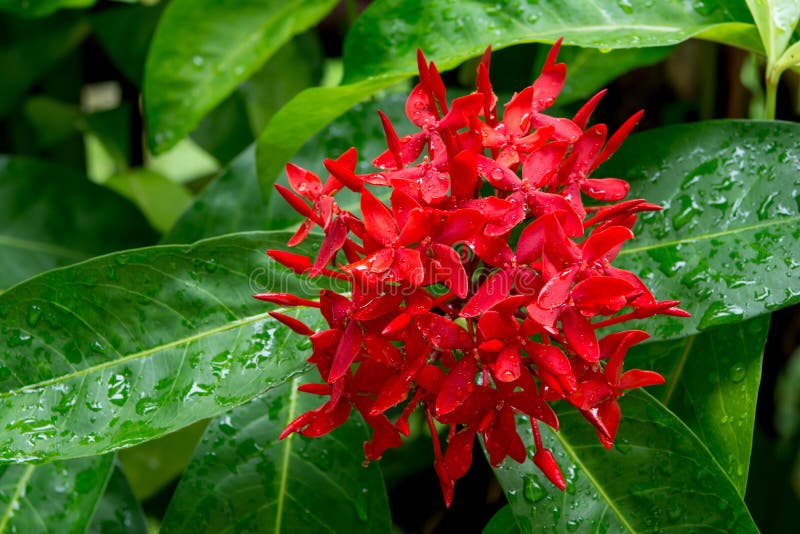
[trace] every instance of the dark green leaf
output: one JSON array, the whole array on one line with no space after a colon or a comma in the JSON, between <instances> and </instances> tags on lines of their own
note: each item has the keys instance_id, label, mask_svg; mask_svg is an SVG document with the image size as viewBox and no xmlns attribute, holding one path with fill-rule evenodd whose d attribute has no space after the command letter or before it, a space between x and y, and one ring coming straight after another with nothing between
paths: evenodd
<instances>
[{"instance_id":1,"label":"dark green leaf","mask_svg":"<svg viewBox=\"0 0 800 534\"><path fill-rule=\"evenodd\" d=\"M558 98L558 104L562 105L579 100L584 100L588 98L619 76L637 68L653 65L664 59L673 51L675 47L659 47L606 50L602 51L593 48L563 47L557 59L567 65L567 75L563 89ZM539 65L544 63L543 56ZM538 74L539 70L534 71Z\"/></svg>"},{"instance_id":2,"label":"dark green leaf","mask_svg":"<svg viewBox=\"0 0 800 534\"><path fill-rule=\"evenodd\" d=\"M299 217L278 194L265 206L259 190L253 147L250 147L228 166L179 219L174 228L165 238L165 242L190 242L203 238L231 232L264 229L283 229L300 221ZM404 113L405 94L391 94L379 100L366 102L356 106L311 139L293 158L293 162L318 174L324 179L328 174L322 163L325 158L337 156L352 146L359 147L360 172L369 172L369 161L385 150L385 139L377 113L379 108L393 121L400 136L410 132L410 124ZM354 209L358 204L358 197L344 190L338 197L346 209ZM287 185L286 173L281 173L280 183Z\"/></svg>"},{"instance_id":3,"label":"dark green leaf","mask_svg":"<svg viewBox=\"0 0 800 534\"><path fill-rule=\"evenodd\" d=\"M133 447L122 450L118 454L121 463L126 474L132 490L137 499L144 500L153 496L181 474L189 462L200 439L208 423L208 420L202 420L189 426L160 438L148 441Z\"/></svg>"},{"instance_id":4,"label":"dark green leaf","mask_svg":"<svg viewBox=\"0 0 800 534\"><path fill-rule=\"evenodd\" d=\"M86 37L90 28L86 20L75 14L60 14L43 20L30 21L7 17L0 20L0 70L3 74L3 80L0 84L0 116L12 109L16 102L25 92L34 83L60 60L67 55Z\"/></svg>"},{"instance_id":5,"label":"dark green leaf","mask_svg":"<svg viewBox=\"0 0 800 534\"><path fill-rule=\"evenodd\" d=\"M627 359L628 367L656 370L666 378L666 384L648 390L691 428L708 448L733 482L742 497L746 489L752 442L752 429L755 423L756 402L761 375L762 356L769 326L769 316L763 316L745 322L715 328L701 334L676 340L646 344L635 348Z\"/></svg>"},{"instance_id":6,"label":"dark green leaf","mask_svg":"<svg viewBox=\"0 0 800 534\"><path fill-rule=\"evenodd\" d=\"M334 0L289 2L274 0L251 0L237 2L235 6L213 0L175 0L169 4L159 22L148 53L143 90L145 114L148 124L150 145L156 153L165 151L189 133L206 113L212 109L262 65L274 52L294 35L317 23L335 4Z\"/></svg>"},{"instance_id":7,"label":"dark green leaf","mask_svg":"<svg viewBox=\"0 0 800 534\"><path fill-rule=\"evenodd\" d=\"M579 0L543 0L528 3L509 0L488 2L477 0L461 1L456 7L444 0L379 0L370 6L351 29L345 45L345 83L382 73L393 72L413 72L416 67L416 48L420 48L441 67L450 68L468 57L479 55L490 43L495 49L523 42L552 42L563 36L565 44L596 48L630 48L677 44L698 33L713 27L751 21L748 11L740 2L712 0L692 5L680 0L666 0L648 3L612 0L601 0L589 3Z\"/></svg>"},{"instance_id":8,"label":"dark green leaf","mask_svg":"<svg viewBox=\"0 0 800 534\"><path fill-rule=\"evenodd\" d=\"M795 140L800 133L800 125L791 123L740 121L714 121L652 130L631 138L598 174L632 179L630 198L644 198L665 207L663 211L642 215L634 230L637 236L622 252L616 264L639 274L659 299L678 299L693 316L688 319L661 318L649 320L645 329L658 338L674 338L689 335L717 325L734 322L800 301L800 263L800 207L796 194L800 183L800 151Z\"/></svg>"},{"instance_id":9,"label":"dark green leaf","mask_svg":"<svg viewBox=\"0 0 800 534\"><path fill-rule=\"evenodd\" d=\"M361 418L353 417L331 434L318 438L308 438L294 434L282 441L276 439L286 425L298 415L319 405L320 398L298 392L295 388L305 380L298 377L285 385L214 420L207 430L171 502L162 526L162 533L194 533L200 525L204 531L271 532L390 532L391 520L386 493L379 467L374 463L365 468L362 443L369 437Z\"/></svg>"},{"instance_id":10,"label":"dark green leaf","mask_svg":"<svg viewBox=\"0 0 800 534\"><path fill-rule=\"evenodd\" d=\"M5 11L26 16L42 16L50 14L55 11L64 8L82 8L92 6L97 0L0 0L0 11Z\"/></svg>"},{"instance_id":11,"label":"dark green leaf","mask_svg":"<svg viewBox=\"0 0 800 534\"><path fill-rule=\"evenodd\" d=\"M104 493L98 504L90 525L86 532L90 534L148 534L147 524L142 511L123 472L119 467L115 467Z\"/></svg>"},{"instance_id":12,"label":"dark green leaf","mask_svg":"<svg viewBox=\"0 0 800 534\"><path fill-rule=\"evenodd\" d=\"M497 512L496 512L489 522L483 530L483 534L518 534L520 530L510 505L507 504Z\"/></svg>"},{"instance_id":13,"label":"dark green leaf","mask_svg":"<svg viewBox=\"0 0 800 534\"><path fill-rule=\"evenodd\" d=\"M86 178L67 168L27 159L0 156L0 252L0 289L4 289L20 281L46 270L65 265L107 252L152 243L157 238L134 206L118 195L92 183Z\"/></svg>"},{"instance_id":14,"label":"dark green leaf","mask_svg":"<svg viewBox=\"0 0 800 534\"><path fill-rule=\"evenodd\" d=\"M100 457L83 458L41 465L24 464L0 466L0 533L26 533L43 532L84 533L101 498L113 468L113 454Z\"/></svg>"},{"instance_id":15,"label":"dark green leaf","mask_svg":"<svg viewBox=\"0 0 800 534\"><path fill-rule=\"evenodd\" d=\"M305 368L306 346L298 343L296 335L266 314L270 306L251 297L255 291L286 291L301 295L313 290L309 283L275 264L264 255L264 249L283 247L289 235L281 233L245 233L204 241L191 246L162 246L128 251L98 258L75 266L45 273L13 288L0 296L3 345L0 349L0 457L2 461L51 460L102 453L164 435L192 423L223 412L287 380ZM305 310L299 315L315 327L319 315Z\"/></svg>"},{"instance_id":16,"label":"dark green leaf","mask_svg":"<svg viewBox=\"0 0 800 534\"><path fill-rule=\"evenodd\" d=\"M551 484L531 461L520 464L508 459L496 471L523 532L673 532L706 531L753 533L758 532L737 490L697 436L658 401L644 392L636 391L620 400L623 416L614 449L609 451L602 447L594 430L572 406L563 406L557 411L561 424L560 432L554 432L542 424L544 444L553 450L567 481L567 489L563 493ZM527 445L533 443L529 431L525 437Z\"/></svg>"}]
</instances>

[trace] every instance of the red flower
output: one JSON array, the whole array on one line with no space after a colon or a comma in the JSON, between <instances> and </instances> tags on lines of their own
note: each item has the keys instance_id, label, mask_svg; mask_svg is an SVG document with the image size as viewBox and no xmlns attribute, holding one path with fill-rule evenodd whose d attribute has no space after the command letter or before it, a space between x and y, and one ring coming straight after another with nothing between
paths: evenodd
<instances>
[{"instance_id":1,"label":"red flower","mask_svg":"<svg viewBox=\"0 0 800 534\"><path fill-rule=\"evenodd\" d=\"M605 125L586 126L603 93L590 100L572 120L544 115L564 84L565 65L555 63L559 42L553 47L539 78L512 98L499 119L488 75L489 51L478 67L477 92L449 103L436 66L419 55L420 81L407 100L406 115L420 131L400 139L386 116L380 115L389 148L372 162L380 170L357 176L355 149L324 163L332 175L324 183L315 175L291 164L286 168L292 190L279 188L280 193L306 219L289 244L301 242L315 223L326 233L315 259L277 250L267 254L295 272L328 277L350 284L349 293L321 290L318 302L279 292L255 297L282 306L317 306L330 327L317 333L287 314L270 312L295 332L310 337L313 351L310 360L326 383L302 386L302 391L328 397L327 402L291 422L280 437L296 432L315 437L332 431L357 409L374 432L364 447L367 460L378 459L387 448L399 445L412 411L423 409L434 441L435 467L448 506L457 480L469 470L475 437L483 439L493 466L509 457L521 463L528 456L516 426L521 415L529 419L536 448L531 459L558 488L565 489L564 479L553 454L543 446L539 423L558 429L558 420L549 403L563 398L575 406L596 429L602 444L611 447L621 418L617 399L629 389L661 383L664 379L653 371L622 370L627 349L648 336L642 331L625 331L598 338L597 329L656 314L686 316L675 301L657 301L637 275L612 266L639 213L660 208L641 199L624 200L629 185L619 178L590 178L591 173L617 149L642 115L635 114L607 140ZM361 218L340 208L334 197L344 186L361 194ZM392 189L388 206L367 186ZM444 449L436 422L448 429ZM583 204L583 194L595 200L590 207Z\"/></svg>"}]
</instances>

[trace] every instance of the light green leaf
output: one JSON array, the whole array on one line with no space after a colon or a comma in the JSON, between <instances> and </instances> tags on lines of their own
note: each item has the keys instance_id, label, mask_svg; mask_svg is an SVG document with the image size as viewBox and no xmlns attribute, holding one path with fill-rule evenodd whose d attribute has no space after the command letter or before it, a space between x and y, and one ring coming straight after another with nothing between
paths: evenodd
<instances>
[{"instance_id":1,"label":"light green leaf","mask_svg":"<svg viewBox=\"0 0 800 534\"><path fill-rule=\"evenodd\" d=\"M235 6L213 0L175 0L169 4L160 20L150 47L146 64L143 89L145 115L148 125L150 146L156 154L167 150L191 131L205 114L212 109L262 65L275 51L292 37L313 25L329 12L336 2L332 0L288 2L273 0L250 0L237 2Z\"/></svg>"},{"instance_id":2,"label":"light green leaf","mask_svg":"<svg viewBox=\"0 0 800 534\"><path fill-rule=\"evenodd\" d=\"M294 434L282 441L276 438L294 417L319 405L320 398L298 392L296 388L303 381L299 376L285 385L214 420L203 437L194 457L180 483L162 524L162 533L193 533L200 524L206 531L266 531L275 533L312 531L347 532L391 532L391 519L386 491L378 464L373 463L365 468L362 443L368 438L364 422L354 416L330 434L315 439Z\"/></svg>"},{"instance_id":3,"label":"light green leaf","mask_svg":"<svg viewBox=\"0 0 800 534\"><path fill-rule=\"evenodd\" d=\"M86 531L95 509L102 497L113 468L113 454L104 456L79 459L42 465L25 464L0 466L0 534L15 533L52 532L81 534Z\"/></svg>"},{"instance_id":4,"label":"light green leaf","mask_svg":"<svg viewBox=\"0 0 800 534\"><path fill-rule=\"evenodd\" d=\"M162 436L199 420L219 414L289 380L293 374L306 370L306 346L297 344L295 335L266 313L273 307L251 297L257 291L285 291L303 295L314 290L311 284L265 258L264 249L284 247L288 234L263 232L238 234L200 242L192 246L164 246L125 251L43 274L0 294L3 344L0 353L0 462L50 460L98 454ZM299 316L315 327L319 314L304 309Z\"/></svg>"},{"instance_id":5,"label":"light green leaf","mask_svg":"<svg viewBox=\"0 0 800 534\"><path fill-rule=\"evenodd\" d=\"M745 0L755 21L769 62L774 63L785 50L800 19L800 4L794 0Z\"/></svg>"},{"instance_id":6,"label":"light green leaf","mask_svg":"<svg viewBox=\"0 0 800 534\"><path fill-rule=\"evenodd\" d=\"M168 231L183 211L192 202L192 196L188 190L180 184L176 183L157 173L146 169L133 169L109 178L105 185L135 202L140 208L154 228L163 233Z\"/></svg>"},{"instance_id":7,"label":"light green leaf","mask_svg":"<svg viewBox=\"0 0 800 534\"><path fill-rule=\"evenodd\" d=\"M99 502L88 529L85 531L89 534L148 534L146 521L140 506L133 494L123 471L118 467L114 467L111 477Z\"/></svg>"},{"instance_id":8,"label":"light green leaf","mask_svg":"<svg viewBox=\"0 0 800 534\"><path fill-rule=\"evenodd\" d=\"M552 449L566 479L567 487L564 493L551 484L531 461L520 464L508 459L496 471L522 532L619 532L634 533L675 531L758 533L757 529L736 489L701 441L673 414L647 393L635 391L620 400L623 415L614 449L609 451L602 447L594 430L573 407L564 405L557 410L562 427L557 433L542 425L544 445ZM524 442L532 444L531 434L527 431Z\"/></svg>"},{"instance_id":9,"label":"light green leaf","mask_svg":"<svg viewBox=\"0 0 800 534\"><path fill-rule=\"evenodd\" d=\"M664 207L664 211L642 214L634 229L637 238L625 246L615 264L638 273L658 299L678 299L693 316L687 319L663 318L648 319L645 329L659 339L682 337L719 325L738 321L774 310L800 301L800 270L796 259L800 257L800 212L796 192L800 186L800 150L795 140L800 133L800 124L751 121L712 121L655 129L635 136L625 142L621 150L595 174L631 179L631 198L644 198Z\"/></svg>"},{"instance_id":10,"label":"light green leaf","mask_svg":"<svg viewBox=\"0 0 800 534\"><path fill-rule=\"evenodd\" d=\"M68 168L24 158L0 156L0 290L43 271L80 261L99 254L154 242L156 237L145 220L131 203L116 194L92 183L85 177Z\"/></svg>"},{"instance_id":11,"label":"light green leaf","mask_svg":"<svg viewBox=\"0 0 800 534\"><path fill-rule=\"evenodd\" d=\"M733 482L741 496L745 494L752 447L752 429L755 423L756 404L761 375L762 356L769 326L769 316L763 316L740 323L719 327L697 335L670 341L641 345L634 348L626 360L627 367L656 370L666 378L666 384L648 390L689 426L708 448Z\"/></svg>"},{"instance_id":12,"label":"light green leaf","mask_svg":"<svg viewBox=\"0 0 800 534\"><path fill-rule=\"evenodd\" d=\"M148 441L127 449L121 450L118 455L134 495L140 500L145 500L153 496L182 473L191 459L196 446L208 423L207 419L196 423L160 438Z\"/></svg>"}]
</instances>

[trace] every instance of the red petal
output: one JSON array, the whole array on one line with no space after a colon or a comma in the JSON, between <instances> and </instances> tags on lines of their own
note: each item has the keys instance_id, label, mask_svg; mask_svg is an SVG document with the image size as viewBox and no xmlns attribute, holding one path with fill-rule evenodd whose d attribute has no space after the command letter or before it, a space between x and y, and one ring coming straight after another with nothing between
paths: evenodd
<instances>
[{"instance_id":1,"label":"red petal","mask_svg":"<svg viewBox=\"0 0 800 534\"><path fill-rule=\"evenodd\" d=\"M310 206L301 198L285 187L279 184L275 184L275 188L279 193L301 216L309 218L321 226L322 226L322 221L318 214L313 212Z\"/></svg>"},{"instance_id":2,"label":"red petal","mask_svg":"<svg viewBox=\"0 0 800 534\"><path fill-rule=\"evenodd\" d=\"M269 313L272 317L281 322L298 334L308 336L312 335L315 332L302 322L295 318L275 311L270 311Z\"/></svg>"},{"instance_id":3,"label":"red petal","mask_svg":"<svg viewBox=\"0 0 800 534\"><path fill-rule=\"evenodd\" d=\"M430 99L421 82L420 84L416 85L409 95L405 107L406 115L413 124L421 128L425 126L426 122L436 121L438 114L433 103Z\"/></svg>"},{"instance_id":4,"label":"red petal","mask_svg":"<svg viewBox=\"0 0 800 534\"><path fill-rule=\"evenodd\" d=\"M337 348L327 382L332 383L345 375L360 351L361 347L362 336L361 329L356 321L350 321L347 326Z\"/></svg>"},{"instance_id":5,"label":"red petal","mask_svg":"<svg viewBox=\"0 0 800 534\"><path fill-rule=\"evenodd\" d=\"M573 122L581 129L585 129L592 114L603 97L606 93L608 89L602 89L583 105L573 118Z\"/></svg>"},{"instance_id":6,"label":"red petal","mask_svg":"<svg viewBox=\"0 0 800 534\"><path fill-rule=\"evenodd\" d=\"M572 371L568 357L558 348L552 345L546 345L534 343L526 345L526 350L530 353L536 363L548 371L556 375L563 375L568 374Z\"/></svg>"},{"instance_id":7,"label":"red petal","mask_svg":"<svg viewBox=\"0 0 800 534\"><path fill-rule=\"evenodd\" d=\"M511 282L509 274L503 270L493 272L486 281L481 286L470 300L466 303L459 316L466 317L476 317L489 309L507 297L511 290Z\"/></svg>"},{"instance_id":8,"label":"red petal","mask_svg":"<svg viewBox=\"0 0 800 534\"><path fill-rule=\"evenodd\" d=\"M628 119L612 136L607 142L605 147L595 163L595 168L607 160L615 152L637 124L645 111L640 110Z\"/></svg>"},{"instance_id":9,"label":"red petal","mask_svg":"<svg viewBox=\"0 0 800 534\"><path fill-rule=\"evenodd\" d=\"M467 125L470 117L477 117L483 106L483 95L477 94L472 94L456 98L452 102L452 107L445 117L438 123L438 128L449 128L454 130L458 130Z\"/></svg>"},{"instance_id":10,"label":"red petal","mask_svg":"<svg viewBox=\"0 0 800 534\"><path fill-rule=\"evenodd\" d=\"M602 179L586 179L581 184L581 190L589 196L596 199L606 201L614 201L623 199L627 194L630 188L629 184L625 180L614 178L606 178Z\"/></svg>"},{"instance_id":11,"label":"red petal","mask_svg":"<svg viewBox=\"0 0 800 534\"><path fill-rule=\"evenodd\" d=\"M493 160L483 155L477 155L476 158L478 173L486 178L492 186L505 190L513 190L521 187L521 182L518 176L508 168L499 164Z\"/></svg>"},{"instance_id":12,"label":"red petal","mask_svg":"<svg viewBox=\"0 0 800 534\"><path fill-rule=\"evenodd\" d=\"M460 298L465 298L469 290L469 282L464 267L461 262L461 258L455 250L448 246L436 243L434 243L431 248L437 261L439 262L440 267L437 271L437 280L442 280L446 286Z\"/></svg>"},{"instance_id":13,"label":"red petal","mask_svg":"<svg viewBox=\"0 0 800 534\"><path fill-rule=\"evenodd\" d=\"M437 416L443 415L451 412L460 406L474 389L474 382L477 369L477 365L475 359L470 357L463 357L449 373L443 383L436 399L435 409Z\"/></svg>"},{"instance_id":14,"label":"red petal","mask_svg":"<svg viewBox=\"0 0 800 534\"><path fill-rule=\"evenodd\" d=\"M363 189L361 199L361 206L366 232L373 238L385 246L389 246L395 242L399 234L397 225L391 211L378 199L369 190Z\"/></svg>"},{"instance_id":15,"label":"red petal","mask_svg":"<svg viewBox=\"0 0 800 534\"><path fill-rule=\"evenodd\" d=\"M449 441L444 457L444 462L447 470L452 480L460 478L466 474L472 462L472 452L476 431L469 428L456 433Z\"/></svg>"},{"instance_id":16,"label":"red petal","mask_svg":"<svg viewBox=\"0 0 800 534\"><path fill-rule=\"evenodd\" d=\"M287 163L286 168L289 183L295 192L312 201L319 197L322 189L322 185L321 181L317 175L309 171L291 163Z\"/></svg>"},{"instance_id":17,"label":"red petal","mask_svg":"<svg viewBox=\"0 0 800 534\"><path fill-rule=\"evenodd\" d=\"M475 195L475 190L478 183L477 170L477 161L475 153L468 151L463 151L450 160L449 164L449 168L451 176L451 190L453 198L460 200L472 199Z\"/></svg>"},{"instance_id":18,"label":"red petal","mask_svg":"<svg viewBox=\"0 0 800 534\"><path fill-rule=\"evenodd\" d=\"M310 272L312 276L319 274L329 263L343 246L347 238L347 227L345 222L341 217L334 219L327 230L327 234L323 240L316 260Z\"/></svg>"},{"instance_id":19,"label":"red petal","mask_svg":"<svg viewBox=\"0 0 800 534\"><path fill-rule=\"evenodd\" d=\"M263 293L253 295L253 298L283 306L306 306L319 308L321 303L298 297L289 293Z\"/></svg>"},{"instance_id":20,"label":"red petal","mask_svg":"<svg viewBox=\"0 0 800 534\"><path fill-rule=\"evenodd\" d=\"M576 275L580 270L580 265L574 265L560 272L560 273L546 282L539 294L537 300L538 305L545 309L552 309L560 306L565 303L570 294L571 287Z\"/></svg>"},{"instance_id":21,"label":"red petal","mask_svg":"<svg viewBox=\"0 0 800 534\"><path fill-rule=\"evenodd\" d=\"M481 315L478 321L478 329L485 339L506 339L517 336L518 328L515 320L510 316L501 314L496 311L488 311Z\"/></svg>"},{"instance_id":22,"label":"red petal","mask_svg":"<svg viewBox=\"0 0 800 534\"><path fill-rule=\"evenodd\" d=\"M623 373L618 384L621 389L631 389L662 384L666 381L663 376L656 372L652 371L634 369Z\"/></svg>"},{"instance_id":23,"label":"red petal","mask_svg":"<svg viewBox=\"0 0 800 534\"><path fill-rule=\"evenodd\" d=\"M465 350L473 346L472 338L469 333L456 323L439 315L432 313L425 313L416 317L416 324L420 331L431 344L437 348L442 349L456 349Z\"/></svg>"},{"instance_id":24,"label":"red petal","mask_svg":"<svg viewBox=\"0 0 800 534\"><path fill-rule=\"evenodd\" d=\"M277 262L298 274L303 274L311 268L311 260L306 256L279 250L267 250L266 254Z\"/></svg>"},{"instance_id":25,"label":"red petal","mask_svg":"<svg viewBox=\"0 0 800 534\"><path fill-rule=\"evenodd\" d=\"M593 276L582 281L575 285L572 291L572 297L577 307L586 315L593 315L599 312L603 308L616 300L623 299L636 290L629 282L618 278L607 276Z\"/></svg>"},{"instance_id":26,"label":"red petal","mask_svg":"<svg viewBox=\"0 0 800 534\"><path fill-rule=\"evenodd\" d=\"M364 188L362 181L354 174L354 169L338 160L326 159L322 162L330 174L351 190L355 192L361 192Z\"/></svg>"},{"instance_id":27,"label":"red petal","mask_svg":"<svg viewBox=\"0 0 800 534\"><path fill-rule=\"evenodd\" d=\"M590 322L571 307L566 306L561 315L562 329L567 340L574 351L582 358L590 363L598 361L600 357L599 347L595 332Z\"/></svg>"},{"instance_id":28,"label":"red petal","mask_svg":"<svg viewBox=\"0 0 800 534\"><path fill-rule=\"evenodd\" d=\"M603 230L592 233L581 245L584 261L591 263L603 259L610 259L615 256L619 249L625 241L634 237L633 233L630 229L620 226L614 226Z\"/></svg>"},{"instance_id":29,"label":"red petal","mask_svg":"<svg viewBox=\"0 0 800 534\"><path fill-rule=\"evenodd\" d=\"M398 248L396 254L394 263L391 270L398 280L405 280L415 286L419 286L424 280L425 272L420 253L417 250L405 248Z\"/></svg>"},{"instance_id":30,"label":"red petal","mask_svg":"<svg viewBox=\"0 0 800 534\"><path fill-rule=\"evenodd\" d=\"M520 375L520 347L517 345L507 345L499 354L494 365L494 375L500 382L512 382L518 379Z\"/></svg>"},{"instance_id":31,"label":"red petal","mask_svg":"<svg viewBox=\"0 0 800 534\"><path fill-rule=\"evenodd\" d=\"M542 471L552 483L562 491L566 489L566 484L560 469L552 453L547 449L538 449L533 458L534 462Z\"/></svg>"}]
</instances>

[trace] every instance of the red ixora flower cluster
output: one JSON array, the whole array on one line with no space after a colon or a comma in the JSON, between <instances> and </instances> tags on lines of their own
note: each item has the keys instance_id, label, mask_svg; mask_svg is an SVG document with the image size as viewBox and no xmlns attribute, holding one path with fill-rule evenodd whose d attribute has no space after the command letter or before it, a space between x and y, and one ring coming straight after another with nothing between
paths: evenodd
<instances>
[{"instance_id":1,"label":"red ixora flower cluster","mask_svg":"<svg viewBox=\"0 0 800 534\"><path fill-rule=\"evenodd\" d=\"M316 224L326 233L315 259L283 251L267 251L272 258L296 272L330 277L349 286L348 294L322 289L317 302L282 293L259 294L255 297L276 304L318 307L330 328L316 333L293 317L272 311L272 315L300 334L309 336L314 352L310 358L326 383L300 386L302 391L329 397L326 403L292 421L282 434L324 435L343 423L355 407L374 432L364 447L367 460L379 459L387 448L398 446L409 431L409 414L421 407L431 429L438 474L446 503L451 503L455 481L469 470L476 434L482 437L493 466L508 456L521 463L528 455L517 429L517 413L529 417L535 444L534 462L557 487L565 489L564 478L551 451L542 446L539 422L558 430L559 422L549 403L565 398L594 426L603 445L611 448L620 420L619 396L626 390L664 382L655 371L622 370L627 349L648 337L644 331L629 330L598 337L597 329L628 320L662 314L685 316L677 301L658 301L635 274L610 265L625 241L634 237L631 229L638 213L660 208L641 199L622 201L630 186L619 178L588 178L591 173L612 155L641 117L641 111L630 118L608 139L606 125L586 126L604 91L589 100L571 120L544 115L562 89L567 68L555 60L560 43L555 43L537 81L510 99L500 121L489 77L489 49L478 67L476 92L447 102L440 72L419 53L419 81L406 102L406 114L419 132L399 138L387 117L380 114L389 148L371 163L381 171L357 175L355 148L324 164L331 174L324 183L313 173L290 164L286 167L292 190L276 185L280 194L306 219L288 245L300 244ZM345 187L360 194L362 219L338 206L334 196ZM443 453L436 422L450 428ZM389 207L371 191L390 187ZM585 207L582 194L599 201Z\"/></svg>"}]
</instances>

